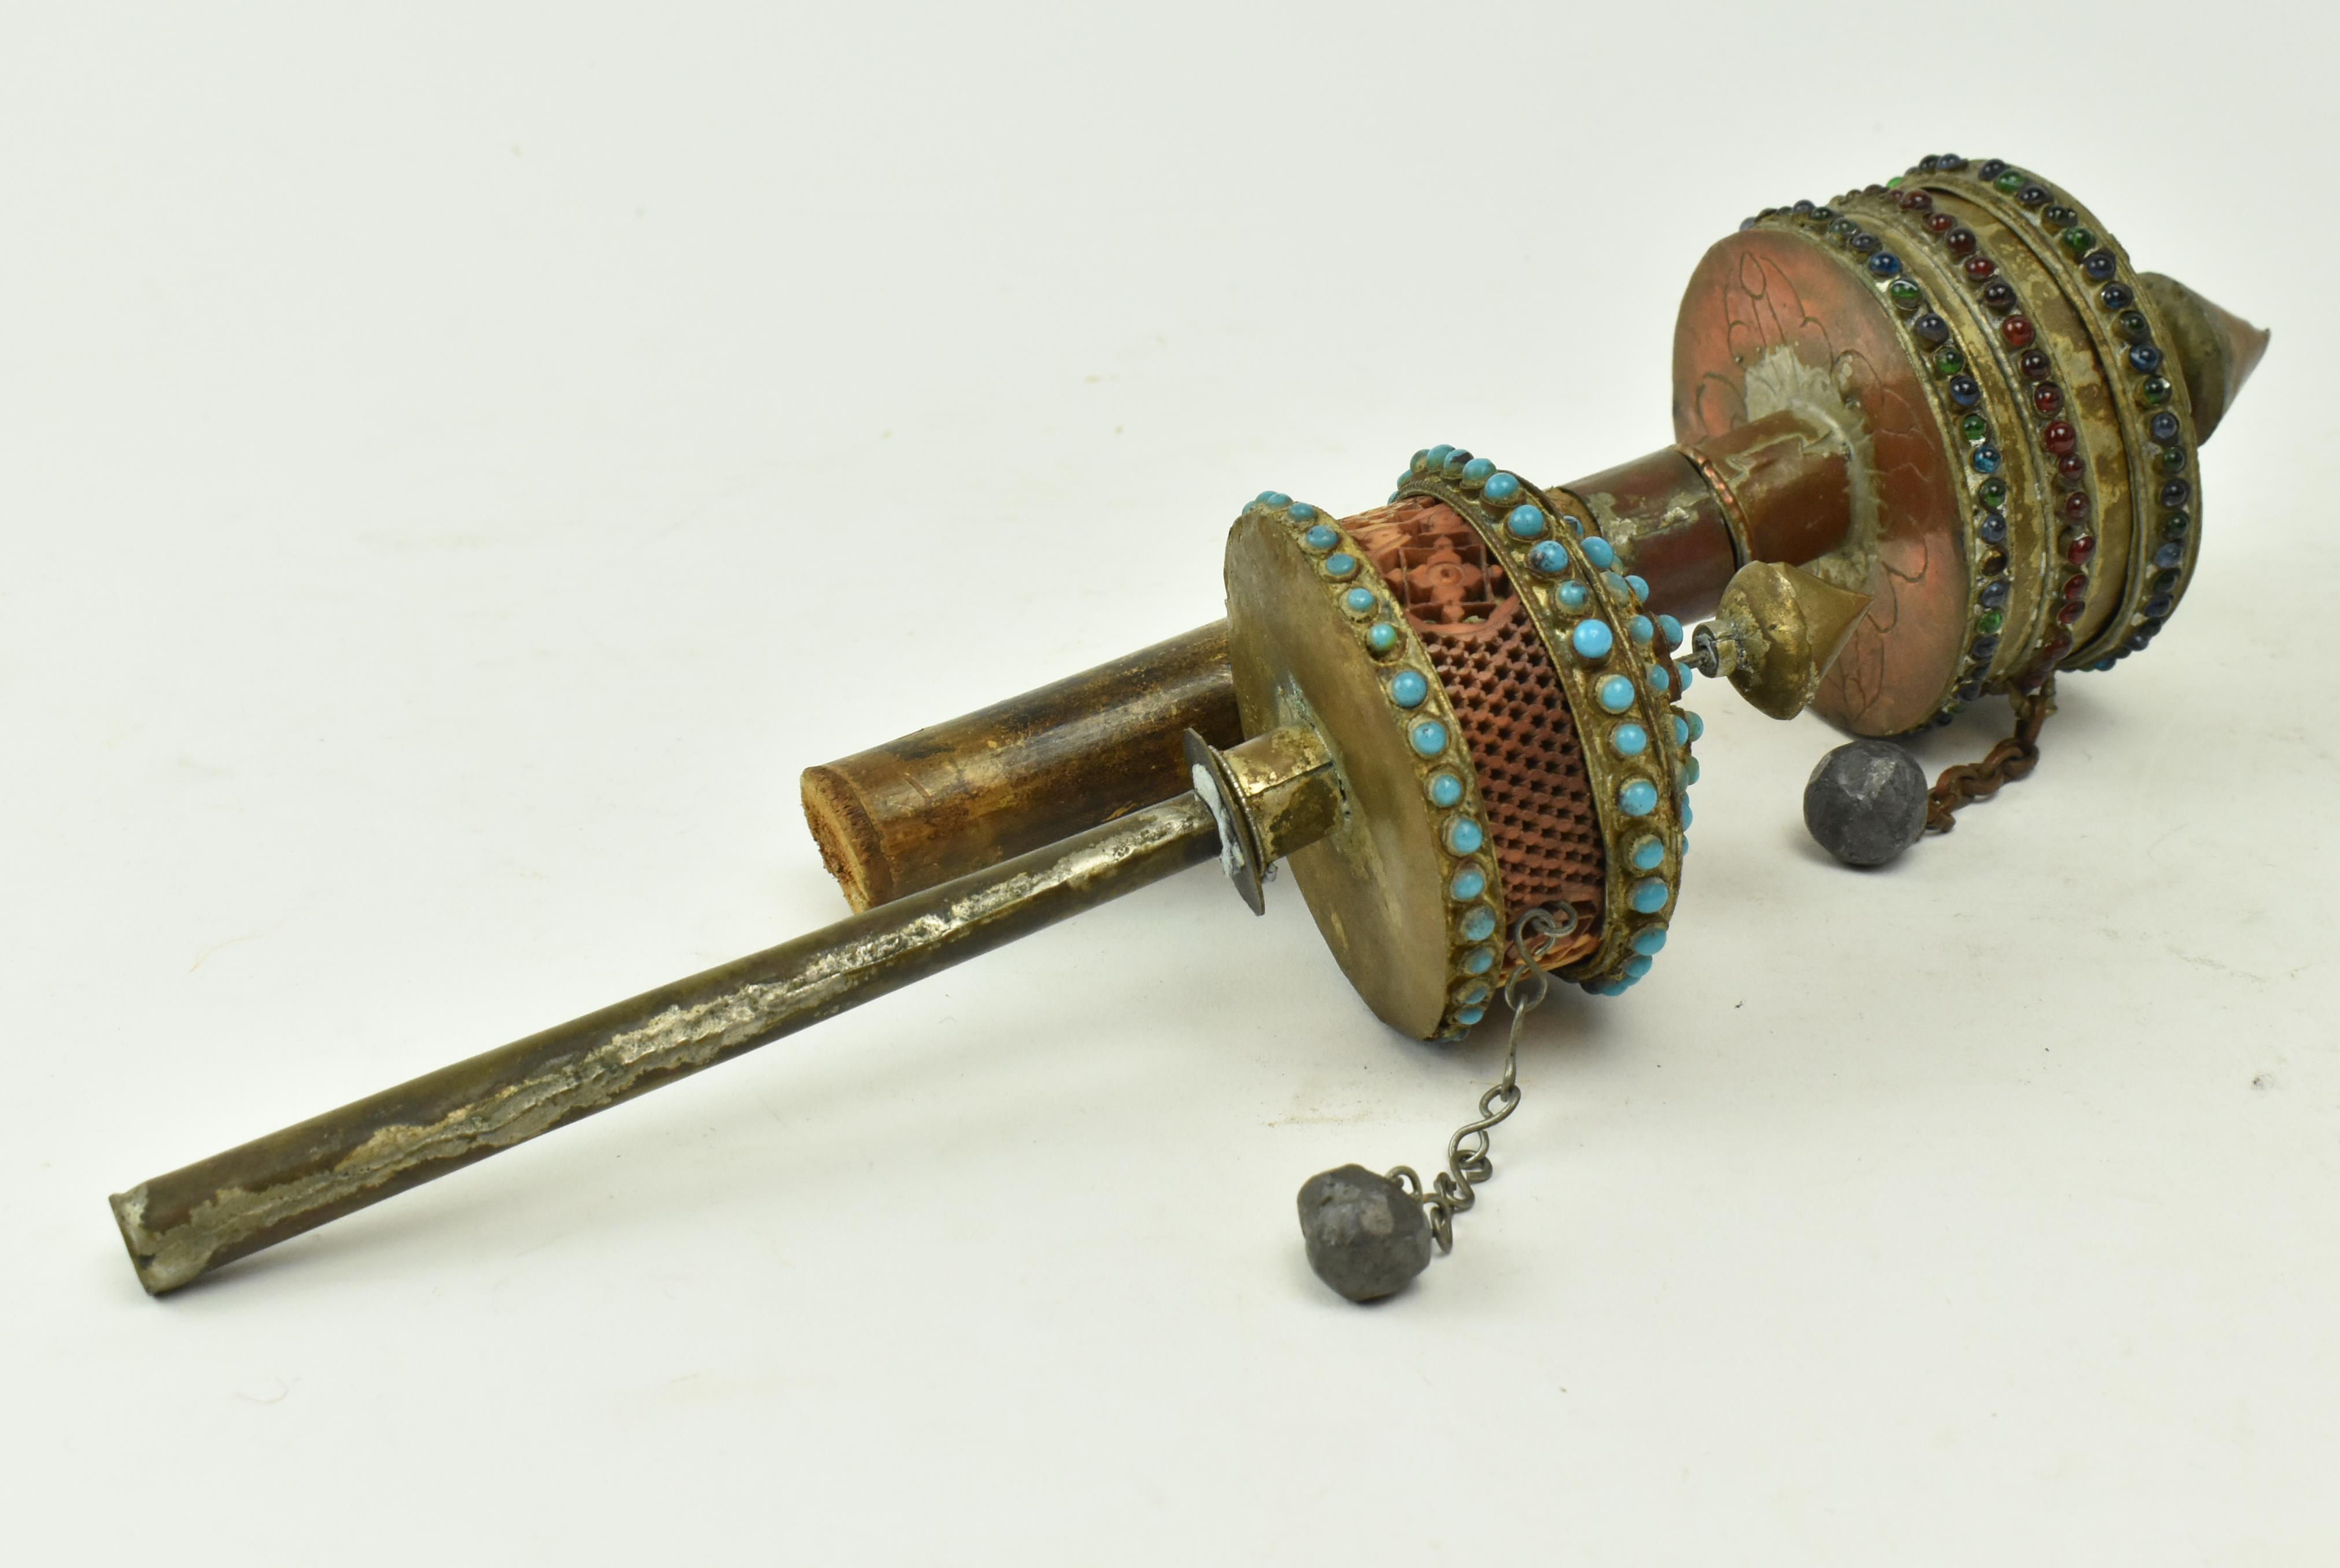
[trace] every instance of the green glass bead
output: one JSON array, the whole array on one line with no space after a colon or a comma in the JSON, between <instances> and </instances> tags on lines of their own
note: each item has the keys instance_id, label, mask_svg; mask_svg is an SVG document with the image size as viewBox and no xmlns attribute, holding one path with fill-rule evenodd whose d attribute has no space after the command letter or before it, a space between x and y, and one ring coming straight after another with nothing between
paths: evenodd
<instances>
[{"instance_id":1,"label":"green glass bead","mask_svg":"<svg viewBox=\"0 0 2340 1568\"><path fill-rule=\"evenodd\" d=\"M2182 510L2170 512L2164 518L2164 534L2172 538L2182 537L2191 527L2190 514Z\"/></svg>"},{"instance_id":2,"label":"green glass bead","mask_svg":"<svg viewBox=\"0 0 2340 1568\"><path fill-rule=\"evenodd\" d=\"M2077 225L2064 231L2060 237L2062 244L2076 257L2083 256L2097 246L2097 238L2092 232Z\"/></svg>"},{"instance_id":3,"label":"green glass bead","mask_svg":"<svg viewBox=\"0 0 2340 1568\"><path fill-rule=\"evenodd\" d=\"M1962 372L1966 367L1966 362L1962 354L1955 348L1946 348L1937 354L1933 362L1934 371L1938 378L1948 378Z\"/></svg>"},{"instance_id":4,"label":"green glass bead","mask_svg":"<svg viewBox=\"0 0 2340 1568\"><path fill-rule=\"evenodd\" d=\"M2140 311L2130 308L2115 316L2115 325L2125 340L2133 342L2147 341L2151 334L2150 324Z\"/></svg>"},{"instance_id":5,"label":"green glass bead","mask_svg":"<svg viewBox=\"0 0 2340 1568\"><path fill-rule=\"evenodd\" d=\"M1977 626L1980 633L1988 635L1999 633L2004 622L2004 616L2002 612L1996 610L1987 612L1978 618Z\"/></svg>"},{"instance_id":6,"label":"green glass bead","mask_svg":"<svg viewBox=\"0 0 2340 1568\"><path fill-rule=\"evenodd\" d=\"M1889 189L1898 189L1904 183L1904 177L1896 175L1889 178L1885 183Z\"/></svg>"},{"instance_id":7,"label":"green glass bead","mask_svg":"<svg viewBox=\"0 0 2340 1568\"><path fill-rule=\"evenodd\" d=\"M1998 190L2013 194L2026 182L2026 176L2018 171L2010 169L1999 176L1994 182Z\"/></svg>"},{"instance_id":8,"label":"green glass bead","mask_svg":"<svg viewBox=\"0 0 2340 1568\"><path fill-rule=\"evenodd\" d=\"M1889 287L1889 295L1894 304L1903 311L1915 311L1923 302L1923 293L1917 285L1906 279L1897 279Z\"/></svg>"},{"instance_id":9,"label":"green glass bead","mask_svg":"<svg viewBox=\"0 0 2340 1568\"><path fill-rule=\"evenodd\" d=\"M2160 466L2164 473L2173 475L2184 472L2186 462L2186 454L2182 448L2173 446L2162 449L2158 455Z\"/></svg>"},{"instance_id":10,"label":"green glass bead","mask_svg":"<svg viewBox=\"0 0 2340 1568\"><path fill-rule=\"evenodd\" d=\"M1988 435L1988 424L1985 418L1978 414L1968 414L1961 421L1960 429L1963 437L1969 444L1981 442Z\"/></svg>"},{"instance_id":11,"label":"green glass bead","mask_svg":"<svg viewBox=\"0 0 2340 1568\"><path fill-rule=\"evenodd\" d=\"M2004 481L1996 477L1985 481L1978 492L1978 498L1986 508L1997 508L2005 503L2008 493L2008 487Z\"/></svg>"},{"instance_id":12,"label":"green glass bead","mask_svg":"<svg viewBox=\"0 0 2340 1568\"><path fill-rule=\"evenodd\" d=\"M2141 400L2148 407L2158 407L2168 402L2172 390L2171 384L2167 379L2157 375L2145 379L2140 389Z\"/></svg>"},{"instance_id":13,"label":"green glass bead","mask_svg":"<svg viewBox=\"0 0 2340 1568\"><path fill-rule=\"evenodd\" d=\"M2151 591L2157 594L2173 590L2178 582L2180 572L2175 568L2157 573L2150 582Z\"/></svg>"}]
</instances>

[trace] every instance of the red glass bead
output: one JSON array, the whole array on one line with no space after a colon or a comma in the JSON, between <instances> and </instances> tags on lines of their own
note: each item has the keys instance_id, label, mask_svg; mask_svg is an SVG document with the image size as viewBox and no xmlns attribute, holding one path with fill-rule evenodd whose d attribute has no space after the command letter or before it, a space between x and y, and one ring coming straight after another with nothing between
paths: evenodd
<instances>
[{"instance_id":1,"label":"red glass bead","mask_svg":"<svg viewBox=\"0 0 2340 1568\"><path fill-rule=\"evenodd\" d=\"M1922 190L1909 190L1901 192L1899 198L1899 204L1904 210L1923 211L1930 208L1932 204L1930 194Z\"/></svg>"},{"instance_id":2,"label":"red glass bead","mask_svg":"<svg viewBox=\"0 0 2340 1568\"><path fill-rule=\"evenodd\" d=\"M2049 452L2059 456L2072 453L2077 446L2077 429L2067 421L2057 419L2044 428L2040 434L2041 444Z\"/></svg>"},{"instance_id":3,"label":"red glass bead","mask_svg":"<svg viewBox=\"0 0 2340 1568\"><path fill-rule=\"evenodd\" d=\"M2088 494L2084 490L2072 492L2065 497L2061 509L2066 520L2076 523L2084 521L2091 515L2092 504Z\"/></svg>"},{"instance_id":4,"label":"red glass bead","mask_svg":"<svg viewBox=\"0 0 2340 1568\"><path fill-rule=\"evenodd\" d=\"M1963 270L1969 280L1978 282L1985 281L1996 273L1996 264L1987 256L1977 255L1966 260Z\"/></svg>"},{"instance_id":5,"label":"red glass bead","mask_svg":"<svg viewBox=\"0 0 2340 1568\"><path fill-rule=\"evenodd\" d=\"M2085 606L2081 601L2073 598L2058 607L2056 620L2064 625L2068 626L2076 622L2084 611ZM2080 579L2084 587L2086 579Z\"/></svg>"},{"instance_id":6,"label":"red glass bead","mask_svg":"<svg viewBox=\"0 0 2340 1568\"><path fill-rule=\"evenodd\" d=\"M2026 316L2011 314L2001 322L2002 334L2010 347L2020 349L2029 346L2034 341L2035 332L2033 325Z\"/></svg>"},{"instance_id":7,"label":"red glass bead","mask_svg":"<svg viewBox=\"0 0 2340 1568\"><path fill-rule=\"evenodd\" d=\"M2042 382L2032 389L2032 399L2036 409L2041 416L2053 416L2062 409L2064 399L2060 388L2053 382Z\"/></svg>"},{"instance_id":8,"label":"red glass bead","mask_svg":"<svg viewBox=\"0 0 2340 1568\"><path fill-rule=\"evenodd\" d=\"M2049 358L2043 350L2033 349L2024 352L2018 361L2018 368L2027 379L2034 380L2044 380L2051 373L2052 366Z\"/></svg>"},{"instance_id":9,"label":"red glass bead","mask_svg":"<svg viewBox=\"0 0 2340 1568\"><path fill-rule=\"evenodd\" d=\"M2067 488L2077 488L2084 484L2087 477L2087 464L2077 452L2065 454L2057 459L2056 468L2060 483Z\"/></svg>"},{"instance_id":10,"label":"red glass bead","mask_svg":"<svg viewBox=\"0 0 2340 1568\"><path fill-rule=\"evenodd\" d=\"M2088 585L2088 578L2085 573L2077 573L2066 579L2061 588L2062 597L2067 601L2084 597Z\"/></svg>"},{"instance_id":11,"label":"red glass bead","mask_svg":"<svg viewBox=\"0 0 2340 1568\"><path fill-rule=\"evenodd\" d=\"M2077 567L2086 565L2095 553L2096 540L2092 535L2076 534L2067 540L2065 552L2067 561Z\"/></svg>"},{"instance_id":12,"label":"red glass bead","mask_svg":"<svg viewBox=\"0 0 2340 1568\"><path fill-rule=\"evenodd\" d=\"M1925 219L1925 225L1929 232L1938 234L1943 233L1955 226L1956 221L1951 215L1940 212L1932 212Z\"/></svg>"},{"instance_id":13,"label":"red glass bead","mask_svg":"<svg viewBox=\"0 0 2340 1568\"><path fill-rule=\"evenodd\" d=\"M1971 231L1961 228L1953 231L1946 236L1945 242L1951 255L1963 257L1976 250L1977 239Z\"/></svg>"},{"instance_id":14,"label":"red glass bead","mask_svg":"<svg viewBox=\"0 0 2340 1568\"><path fill-rule=\"evenodd\" d=\"M2060 657L2071 648L2072 640L2068 634L2059 633L2040 649L2040 656L2045 660L2051 661Z\"/></svg>"}]
</instances>

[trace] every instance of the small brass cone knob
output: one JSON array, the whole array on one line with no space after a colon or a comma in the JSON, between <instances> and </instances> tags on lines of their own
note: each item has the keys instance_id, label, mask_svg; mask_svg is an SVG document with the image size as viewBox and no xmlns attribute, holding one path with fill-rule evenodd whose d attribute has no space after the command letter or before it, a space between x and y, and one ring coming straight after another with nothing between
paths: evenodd
<instances>
[{"instance_id":1,"label":"small brass cone knob","mask_svg":"<svg viewBox=\"0 0 2340 1568\"><path fill-rule=\"evenodd\" d=\"M1869 596L1837 587L1793 566L1757 561L1740 569L1726 587L1712 621L1698 629L1694 663L1707 674L1725 676L1750 705L1774 718L1790 719L1803 710L1871 601Z\"/></svg>"},{"instance_id":2,"label":"small brass cone knob","mask_svg":"<svg viewBox=\"0 0 2340 1568\"><path fill-rule=\"evenodd\" d=\"M2266 353L2271 334L2164 274L2147 272L2139 280L2167 322L2192 406L2199 440L2207 440Z\"/></svg>"}]
</instances>

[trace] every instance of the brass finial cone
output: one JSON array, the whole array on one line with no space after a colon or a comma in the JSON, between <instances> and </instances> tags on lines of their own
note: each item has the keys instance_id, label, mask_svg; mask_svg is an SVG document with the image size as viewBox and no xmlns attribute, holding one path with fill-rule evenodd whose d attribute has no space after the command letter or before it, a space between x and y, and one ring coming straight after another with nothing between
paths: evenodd
<instances>
[{"instance_id":1,"label":"brass finial cone","mask_svg":"<svg viewBox=\"0 0 2340 1568\"><path fill-rule=\"evenodd\" d=\"M2193 408L2199 439L2207 440L2262 359L2272 337L2268 330L2254 325L2172 278L2147 271L2139 280L2168 323L2175 350Z\"/></svg>"}]
</instances>

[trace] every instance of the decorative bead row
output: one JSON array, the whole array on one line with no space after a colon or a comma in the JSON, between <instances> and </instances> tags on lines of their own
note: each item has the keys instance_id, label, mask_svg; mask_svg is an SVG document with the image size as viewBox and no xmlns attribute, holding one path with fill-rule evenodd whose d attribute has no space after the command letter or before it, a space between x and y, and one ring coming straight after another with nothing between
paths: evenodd
<instances>
[{"instance_id":1,"label":"decorative bead row","mask_svg":"<svg viewBox=\"0 0 2340 1568\"><path fill-rule=\"evenodd\" d=\"M1360 647L1379 671L1383 692L1415 767L1442 860L1443 922L1449 934L1448 1005L1438 1033L1450 1037L1482 1021L1492 994L1491 978L1499 966L1502 902L1499 870L1483 825L1483 807L1468 748L1429 656L1411 628L1400 603L1346 531L1317 508L1274 490L1260 493L1244 511L1281 516L1353 630Z\"/></svg>"},{"instance_id":2,"label":"decorative bead row","mask_svg":"<svg viewBox=\"0 0 2340 1568\"><path fill-rule=\"evenodd\" d=\"M2113 400L2125 435L2131 445L2136 490L2130 568L2120 611L2077 660L2101 670L2149 645L2176 607L2190 577L2198 485L2191 469L2190 407L2157 339L2149 306L2123 252L2077 203L2033 175L1992 158L1972 167L1971 175L2002 212L2009 207L2036 223L2050 242L2046 250L2077 276L2077 296L2093 296L2094 315L2086 310L2109 374L2125 383L2131 396ZM1966 173L1964 159L1954 168L1937 156L1934 171Z\"/></svg>"},{"instance_id":3,"label":"decorative bead row","mask_svg":"<svg viewBox=\"0 0 2340 1568\"><path fill-rule=\"evenodd\" d=\"M1700 771L1691 750L1703 724L1675 705L1692 676L1669 656L1683 637L1679 620L1647 611L1648 584L1621 571L1612 545L1537 488L1464 449L1441 445L1416 452L1393 498L1423 495L1443 502L1472 524L1513 585L1559 676L1576 721L1603 843L1606 883L1601 945L1566 972L1596 994L1620 995L1648 973L1664 943L1692 814L1687 793Z\"/></svg>"}]
</instances>

